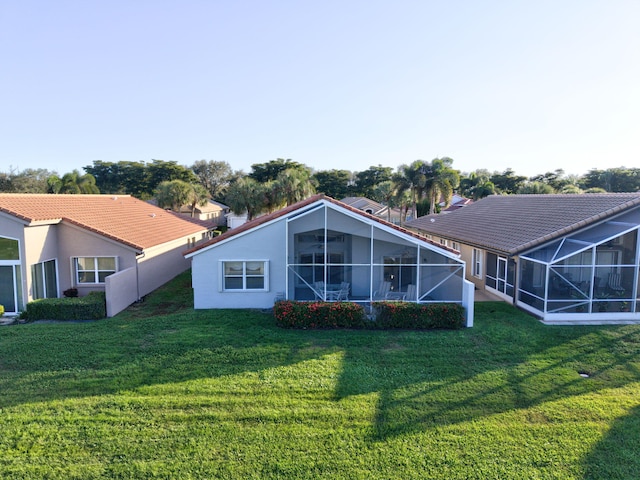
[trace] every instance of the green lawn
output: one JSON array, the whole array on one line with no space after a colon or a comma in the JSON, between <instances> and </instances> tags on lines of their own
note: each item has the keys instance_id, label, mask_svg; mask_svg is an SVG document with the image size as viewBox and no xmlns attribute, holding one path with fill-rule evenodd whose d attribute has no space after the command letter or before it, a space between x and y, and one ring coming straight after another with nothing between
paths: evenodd
<instances>
[{"instance_id":1,"label":"green lawn","mask_svg":"<svg viewBox=\"0 0 640 480\"><path fill-rule=\"evenodd\" d=\"M185 274L141 303L112 319L87 323L27 324L0 328L0 479L177 478L267 479L271 478L390 479L638 479L640 475L640 326L576 327L548 327L503 303L477 304L475 328L455 331L294 331L277 329L270 314L250 311L193 311L190 306L189 276Z\"/></svg>"}]
</instances>

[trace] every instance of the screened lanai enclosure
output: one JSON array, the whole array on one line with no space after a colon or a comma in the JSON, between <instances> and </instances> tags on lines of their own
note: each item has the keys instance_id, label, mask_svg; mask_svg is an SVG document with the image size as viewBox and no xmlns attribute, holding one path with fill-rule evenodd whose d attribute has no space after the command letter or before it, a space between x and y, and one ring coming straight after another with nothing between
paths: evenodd
<instances>
[{"instance_id":1,"label":"screened lanai enclosure","mask_svg":"<svg viewBox=\"0 0 640 480\"><path fill-rule=\"evenodd\" d=\"M287 233L286 298L293 300L349 301L367 303L378 300L400 300L423 303L436 302L450 302L463 303L464 264L456 255L390 226L334 206L330 203L322 203L290 216L287 220Z\"/></svg>"},{"instance_id":2,"label":"screened lanai enclosure","mask_svg":"<svg viewBox=\"0 0 640 480\"><path fill-rule=\"evenodd\" d=\"M547 321L578 320L582 319L599 320L640 320L640 253L638 231L640 224L640 209L636 209L612 219L561 239L519 256L518 304Z\"/></svg>"}]
</instances>

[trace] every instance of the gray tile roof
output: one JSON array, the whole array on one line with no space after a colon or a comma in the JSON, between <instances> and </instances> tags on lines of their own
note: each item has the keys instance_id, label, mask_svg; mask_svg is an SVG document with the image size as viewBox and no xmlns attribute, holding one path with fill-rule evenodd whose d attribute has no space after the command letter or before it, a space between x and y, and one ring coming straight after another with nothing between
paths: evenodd
<instances>
[{"instance_id":1,"label":"gray tile roof","mask_svg":"<svg viewBox=\"0 0 640 480\"><path fill-rule=\"evenodd\" d=\"M467 244L512 255L519 253L540 244L640 205L640 192L638 193L554 195L524 195L490 196L465 207L447 214L425 216L406 223L406 227L418 230L422 233L434 235Z\"/></svg>"}]
</instances>

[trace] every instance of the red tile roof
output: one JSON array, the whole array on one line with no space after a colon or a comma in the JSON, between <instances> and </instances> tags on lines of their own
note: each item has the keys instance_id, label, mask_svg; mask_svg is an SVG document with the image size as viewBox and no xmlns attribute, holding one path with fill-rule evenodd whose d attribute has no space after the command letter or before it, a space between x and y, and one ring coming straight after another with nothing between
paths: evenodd
<instances>
[{"instance_id":1,"label":"red tile roof","mask_svg":"<svg viewBox=\"0 0 640 480\"><path fill-rule=\"evenodd\" d=\"M356 214L391 228L397 231L455 254L459 254L458 251L433 242L422 235L391 223L327 196L323 194L317 194L297 203L270 214L259 217L240 226L232 229L212 239L186 251L183 255L188 255L244 232L251 230L259 226L279 218L284 217L296 211L320 201L324 200L339 206Z\"/></svg>"},{"instance_id":2,"label":"red tile roof","mask_svg":"<svg viewBox=\"0 0 640 480\"><path fill-rule=\"evenodd\" d=\"M438 236L474 246L506 253L512 255L523 251L640 205L640 193L602 193L603 194L541 195L492 195L455 211L445 214L424 216L407 223L407 227L416 229L424 233Z\"/></svg>"},{"instance_id":3,"label":"red tile roof","mask_svg":"<svg viewBox=\"0 0 640 480\"><path fill-rule=\"evenodd\" d=\"M141 250L191 235L196 235L207 230L203 223L195 222L135 198L129 195L65 195L43 194L0 194L0 211L19 218L29 224L67 222L129 246L136 249Z\"/></svg>"}]
</instances>

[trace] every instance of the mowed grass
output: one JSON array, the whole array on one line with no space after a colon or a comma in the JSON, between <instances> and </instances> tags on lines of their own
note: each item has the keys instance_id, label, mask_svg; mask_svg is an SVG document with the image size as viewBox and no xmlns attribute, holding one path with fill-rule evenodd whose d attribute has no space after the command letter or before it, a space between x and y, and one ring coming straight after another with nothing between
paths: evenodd
<instances>
[{"instance_id":1,"label":"mowed grass","mask_svg":"<svg viewBox=\"0 0 640 480\"><path fill-rule=\"evenodd\" d=\"M158 478L193 479L215 478L230 479L640 479L640 326L578 327L549 327L503 303L477 303L475 328L456 331L295 331L278 329L271 315L256 311L193 311L187 273L115 318L87 323L37 323L0 328L0 479L135 479Z\"/></svg>"}]
</instances>

